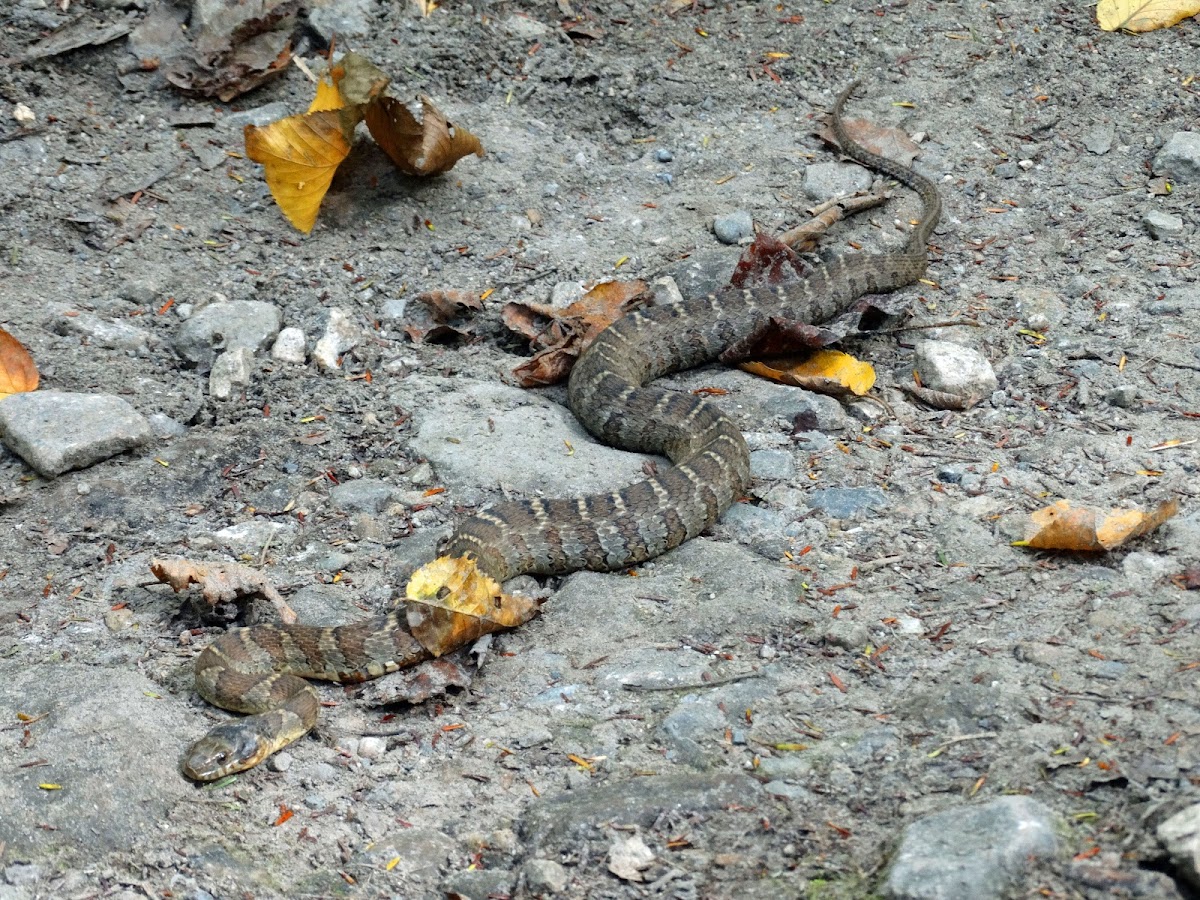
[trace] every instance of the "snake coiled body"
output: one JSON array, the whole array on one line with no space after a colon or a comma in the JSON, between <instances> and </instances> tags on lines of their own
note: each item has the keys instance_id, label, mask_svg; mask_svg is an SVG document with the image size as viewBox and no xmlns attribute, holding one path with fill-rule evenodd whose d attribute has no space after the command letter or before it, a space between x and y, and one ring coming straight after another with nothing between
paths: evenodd
<instances>
[{"instance_id":1,"label":"snake coiled body","mask_svg":"<svg viewBox=\"0 0 1200 900\"><path fill-rule=\"evenodd\" d=\"M580 569L615 570L646 561L703 532L744 492L750 480L748 448L738 427L712 401L651 385L661 375L713 361L728 347L761 331L773 318L816 323L835 317L862 294L895 290L920 278L927 266L926 245L942 209L935 185L912 170L865 150L848 138L840 116L854 83L839 95L831 114L833 132L846 156L913 189L921 198L922 212L904 247L896 252L844 255L819 264L801 280L774 287L724 290L713 295L636 311L605 329L581 356L571 373L568 395L573 414L599 439L616 447L667 456L674 465L615 492L564 499L520 500L496 504L463 521L439 549L443 555L472 557L479 568L500 583L519 574L562 574ZM211 704L253 715L217 727L188 750L182 769L190 778L209 780L248 768L305 733L317 722L318 697L304 677L349 682L367 680L429 657L396 614L369 621L330 628L273 624L231 631L202 652L196 662L196 688Z\"/></svg>"}]
</instances>

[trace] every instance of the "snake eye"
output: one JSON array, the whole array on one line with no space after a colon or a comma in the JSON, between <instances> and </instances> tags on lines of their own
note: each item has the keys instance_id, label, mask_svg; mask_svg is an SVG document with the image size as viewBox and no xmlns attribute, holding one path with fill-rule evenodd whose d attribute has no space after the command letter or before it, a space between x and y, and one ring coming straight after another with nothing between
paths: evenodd
<instances>
[{"instance_id":1,"label":"snake eye","mask_svg":"<svg viewBox=\"0 0 1200 900\"><path fill-rule=\"evenodd\" d=\"M215 756L215 761L218 763L224 763L228 757L228 753L225 751L219 751Z\"/></svg>"}]
</instances>

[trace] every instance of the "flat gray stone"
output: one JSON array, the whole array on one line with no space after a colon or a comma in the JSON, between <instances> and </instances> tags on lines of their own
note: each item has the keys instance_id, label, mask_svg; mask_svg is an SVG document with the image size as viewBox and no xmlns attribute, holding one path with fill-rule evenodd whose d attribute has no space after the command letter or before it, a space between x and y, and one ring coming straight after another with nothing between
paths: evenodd
<instances>
[{"instance_id":1,"label":"flat gray stone","mask_svg":"<svg viewBox=\"0 0 1200 900\"><path fill-rule=\"evenodd\" d=\"M1008 896L1008 890L1033 860L1053 857L1058 851L1057 823L1052 811L1040 803L1023 796L1007 796L979 805L959 806L920 819L906 828L883 887L884 896L901 900L983 900Z\"/></svg>"},{"instance_id":2,"label":"flat gray stone","mask_svg":"<svg viewBox=\"0 0 1200 900\"><path fill-rule=\"evenodd\" d=\"M594 441L566 408L525 391L499 384L481 383L453 393L438 395L421 414L420 428L410 444L413 452L425 457L450 486L495 489L504 484L527 496L567 497L585 493L609 491L645 477L642 467L647 456L616 450Z\"/></svg>"},{"instance_id":3,"label":"flat gray stone","mask_svg":"<svg viewBox=\"0 0 1200 900\"><path fill-rule=\"evenodd\" d=\"M566 888L569 881L569 875L565 867L553 860L541 859L530 859L522 867L522 872L527 890L535 896L555 896L561 894Z\"/></svg>"},{"instance_id":4,"label":"flat gray stone","mask_svg":"<svg viewBox=\"0 0 1200 900\"><path fill-rule=\"evenodd\" d=\"M1153 239L1160 240L1176 237L1182 234L1184 230L1184 221L1181 217L1159 210L1151 210L1145 214L1142 220L1142 225Z\"/></svg>"},{"instance_id":5,"label":"flat gray stone","mask_svg":"<svg viewBox=\"0 0 1200 900\"><path fill-rule=\"evenodd\" d=\"M719 745L723 738L727 720L712 698L690 695L683 698L675 708L662 722L659 730L668 748L668 759L674 759L697 769L707 769L715 765L721 757Z\"/></svg>"},{"instance_id":6,"label":"flat gray stone","mask_svg":"<svg viewBox=\"0 0 1200 900\"><path fill-rule=\"evenodd\" d=\"M608 823L649 827L662 813L715 812L732 805L751 806L764 802L766 796L758 782L748 776L737 774L690 774L653 776L578 790L538 800L529 807L521 822L521 830L531 848L566 841L583 829Z\"/></svg>"},{"instance_id":7,"label":"flat gray stone","mask_svg":"<svg viewBox=\"0 0 1200 900\"><path fill-rule=\"evenodd\" d=\"M785 450L757 450L750 453L750 463L751 473L754 478L770 480L787 480L793 478L796 473L795 463L791 453Z\"/></svg>"},{"instance_id":8,"label":"flat gray stone","mask_svg":"<svg viewBox=\"0 0 1200 900\"><path fill-rule=\"evenodd\" d=\"M199 712L189 713L181 698L162 700L163 688L140 673L133 661L115 668L71 663L60 660L25 667L9 665L0 681L0 719L16 722L16 713L45 717L29 725L35 743L28 749L17 749L15 741L6 744L8 770L0 781L0 842L8 845L6 860L23 857L44 859L56 853L90 854L129 851L170 819L173 811L195 800L195 791L177 771L178 759L189 740L199 737L208 726ZM47 759L51 764L20 769L21 763ZM57 784L57 789L41 789L40 784Z\"/></svg>"},{"instance_id":9,"label":"flat gray stone","mask_svg":"<svg viewBox=\"0 0 1200 900\"><path fill-rule=\"evenodd\" d=\"M231 301L210 304L192 315L180 328L175 339L175 347L180 356L203 372L211 369L217 353L238 348L247 348L256 353L269 347L279 332L282 321L281 311L271 303L259 301Z\"/></svg>"},{"instance_id":10,"label":"flat gray stone","mask_svg":"<svg viewBox=\"0 0 1200 900\"><path fill-rule=\"evenodd\" d=\"M804 170L803 188L805 195L811 199L821 201L869 189L873 179L872 173L863 167L834 162L809 164Z\"/></svg>"},{"instance_id":11,"label":"flat gray stone","mask_svg":"<svg viewBox=\"0 0 1200 900\"><path fill-rule=\"evenodd\" d=\"M878 488L828 488L810 491L806 497L810 507L823 510L830 517L840 519L852 518L862 513L886 509L889 504L886 494Z\"/></svg>"},{"instance_id":12,"label":"flat gray stone","mask_svg":"<svg viewBox=\"0 0 1200 900\"><path fill-rule=\"evenodd\" d=\"M748 546L756 552L769 559L778 560L790 546L789 536L784 532L789 522L775 510L759 507L749 503L735 503L723 516L716 526L716 531Z\"/></svg>"},{"instance_id":13,"label":"flat gray stone","mask_svg":"<svg viewBox=\"0 0 1200 900\"><path fill-rule=\"evenodd\" d=\"M715 217L713 224L713 232L721 243L733 245L753 237L754 233L753 219L748 212L741 210Z\"/></svg>"},{"instance_id":14,"label":"flat gray stone","mask_svg":"<svg viewBox=\"0 0 1200 900\"><path fill-rule=\"evenodd\" d=\"M56 391L36 391L11 395L0 402L0 435L5 445L44 477L53 477L70 470L83 468L127 450L141 446L153 438L151 424L127 402L117 396L69 393Z\"/></svg>"},{"instance_id":15,"label":"flat gray stone","mask_svg":"<svg viewBox=\"0 0 1200 900\"><path fill-rule=\"evenodd\" d=\"M966 398L980 398L988 396L998 387L997 378L989 361L977 350L947 341L922 340L916 343L914 354L914 365L924 386L935 391L943 392Z\"/></svg>"},{"instance_id":16,"label":"flat gray stone","mask_svg":"<svg viewBox=\"0 0 1200 900\"><path fill-rule=\"evenodd\" d=\"M228 400L236 393L235 388L250 385L252 375L254 355L251 349L244 347L235 347L221 354L214 360L209 376L209 391L211 398L219 400Z\"/></svg>"},{"instance_id":17,"label":"flat gray stone","mask_svg":"<svg viewBox=\"0 0 1200 900\"><path fill-rule=\"evenodd\" d=\"M330 490L330 501L336 509L355 512L379 513L387 506L396 490L394 486L386 482L375 479L362 478L343 482Z\"/></svg>"}]
</instances>

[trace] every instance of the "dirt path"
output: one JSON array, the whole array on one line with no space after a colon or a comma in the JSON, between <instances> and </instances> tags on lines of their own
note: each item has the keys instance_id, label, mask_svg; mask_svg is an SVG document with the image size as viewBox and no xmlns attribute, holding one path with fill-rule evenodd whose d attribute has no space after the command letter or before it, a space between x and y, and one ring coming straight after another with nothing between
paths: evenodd
<instances>
[{"instance_id":1,"label":"dirt path","mask_svg":"<svg viewBox=\"0 0 1200 900\"><path fill-rule=\"evenodd\" d=\"M339 3L344 40L394 75L397 96L428 93L488 148L432 182L403 179L365 138L335 182L311 236L290 229L242 149L241 125L305 109L312 89L298 69L229 105L189 100L135 64L122 39L0 71L0 324L30 347L47 390L122 397L150 426L133 450L49 479L0 449L0 900L37 897L677 897L1195 897L1200 769L1200 598L1175 577L1196 563L1200 292L1193 265L1200 179L1175 176L1170 194L1155 194L1151 163L1176 133L1200 131L1198 23L1137 37L1099 32L1089 3L828 2L792 5L610 3L571 32L572 2L448 3L423 20L401 4ZM851 189L863 176L814 136L833 95L856 75L865 80L848 113L918 137L917 168L937 181L947 209L933 240L930 282L903 291L917 323L965 319L976 325L878 335L845 344L878 369L880 403L840 403L715 367L673 378L679 389L720 388L755 452L754 493L709 534L630 574L578 574L553 582L541 616L457 670L470 684L418 704L377 708L330 686L319 732L235 782L197 789L176 770L182 749L225 715L202 704L190 685L194 654L222 629L148 574L152 557L240 561L265 572L305 621L341 622L383 609L458 517L503 493L565 495L638 477L644 459L592 444L565 409L560 388L526 393L503 382L525 352L498 320L504 302L570 295L570 282L672 275L686 294L721 283L739 253L713 237L713 218L741 211L775 234L801 221L821 184ZM1060 497L1108 508L1180 499L1181 513L1149 537L1106 555L1059 556L1013 548L1030 512ZM916 342L932 337L978 350L997 374L998 388L968 412L931 410L895 387L911 380ZM405 335L406 301L437 289L491 291L465 345L412 344ZM900 189L891 202L833 230L830 251L899 243L917 202ZM257 347L247 383L213 397L207 347L213 327ZM0 56L13 57L80 6L11 4ZM334 372L310 359L335 309L355 340ZM268 351L281 326L302 329L310 361L287 363ZM32 134L15 133L15 103L38 116ZM82 12L114 22L119 3Z\"/></svg>"}]
</instances>

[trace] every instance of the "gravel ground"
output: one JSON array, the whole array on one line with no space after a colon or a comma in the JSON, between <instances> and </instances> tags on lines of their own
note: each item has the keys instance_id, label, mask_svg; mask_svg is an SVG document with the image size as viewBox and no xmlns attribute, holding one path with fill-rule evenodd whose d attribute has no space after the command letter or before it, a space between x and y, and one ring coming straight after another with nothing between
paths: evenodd
<instances>
[{"instance_id":1,"label":"gravel ground","mask_svg":"<svg viewBox=\"0 0 1200 900\"><path fill-rule=\"evenodd\" d=\"M0 897L418 897L1195 898L1200 887L1200 595L1187 591L1200 540L1195 487L1200 389L1195 241L1200 184L1199 23L1139 36L1099 32L1090 2L634 3L448 2L424 19L401 3L333 2L310 17L394 75L397 96L424 92L481 138L488 152L429 182L406 179L363 137L306 237L287 226L242 148L241 125L305 109L312 89L298 69L228 104L188 99L136 62L124 40L14 63L38 35L75 16L137 22L143 3L50 4L6 3L0 75L0 323L29 347L43 375L39 394L0 403L0 619ZM423 703L384 705L330 685L318 732L231 783L196 788L178 773L180 752L225 714L202 703L191 686L193 656L225 626L149 575L156 556L245 563L264 572L306 621L334 624L383 610L458 518L501 495L565 495L638 477L644 459L593 444L565 409L563 390L522 391L505 380L527 351L499 322L506 301L545 301L578 280L673 276L685 295L721 283L740 251L714 236L752 222L774 234L803 221L812 198L865 180L814 135L833 96L856 75L866 82L848 112L918 139L917 168L937 181L947 209L933 240L929 281L903 290L911 325L963 320L952 328L891 331L843 343L878 370L877 401L838 402L713 366L670 379L679 389L719 388L756 454L753 493L706 535L633 572L551 579L541 617L457 662L456 683ZM1059 498L1108 508L1179 500L1181 513L1150 535L1106 554L1050 554L1015 548L1031 512ZM931 340L950 341L950 367L978 353L998 382L967 412L931 408L901 391ZM419 292L492 291L457 344L412 344L404 330ZM901 188L888 204L837 225L824 243L831 253L899 244L917 201ZM280 328L303 332L307 363L271 355ZM326 332L342 342L340 369L315 362ZM37 116L30 130L9 118L21 102Z\"/></svg>"}]
</instances>

